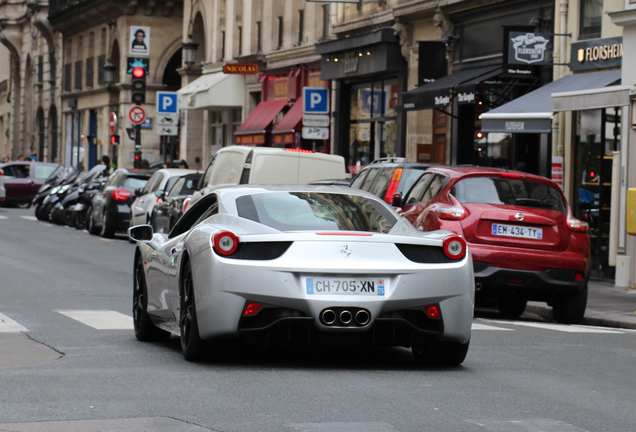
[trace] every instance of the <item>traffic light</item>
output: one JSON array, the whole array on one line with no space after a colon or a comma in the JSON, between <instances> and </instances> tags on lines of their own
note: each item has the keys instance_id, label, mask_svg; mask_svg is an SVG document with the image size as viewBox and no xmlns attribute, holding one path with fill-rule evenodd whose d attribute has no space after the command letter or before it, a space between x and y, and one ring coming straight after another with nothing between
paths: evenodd
<instances>
[{"instance_id":1,"label":"traffic light","mask_svg":"<svg viewBox=\"0 0 636 432\"><path fill-rule=\"evenodd\" d=\"M145 103L146 85L146 76L147 74L145 69L141 67L135 67L132 72L132 81L131 100L133 104L137 105L141 105Z\"/></svg>"},{"instance_id":2,"label":"traffic light","mask_svg":"<svg viewBox=\"0 0 636 432\"><path fill-rule=\"evenodd\" d=\"M142 151L140 150L135 150L134 153L134 157L133 168L136 169L140 169L142 164Z\"/></svg>"},{"instance_id":3,"label":"traffic light","mask_svg":"<svg viewBox=\"0 0 636 432\"><path fill-rule=\"evenodd\" d=\"M120 136L118 135L111 135L110 139L110 143L113 145L119 145L120 141Z\"/></svg>"}]
</instances>

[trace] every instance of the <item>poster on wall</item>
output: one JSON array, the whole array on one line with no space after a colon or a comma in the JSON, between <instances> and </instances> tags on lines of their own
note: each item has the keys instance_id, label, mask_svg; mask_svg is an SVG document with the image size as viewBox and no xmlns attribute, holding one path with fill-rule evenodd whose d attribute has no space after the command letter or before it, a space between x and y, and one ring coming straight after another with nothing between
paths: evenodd
<instances>
[{"instance_id":1,"label":"poster on wall","mask_svg":"<svg viewBox=\"0 0 636 432\"><path fill-rule=\"evenodd\" d=\"M563 157L557 156L552 156L552 163L551 178L554 182L558 184L563 191Z\"/></svg>"},{"instance_id":2,"label":"poster on wall","mask_svg":"<svg viewBox=\"0 0 636 432\"><path fill-rule=\"evenodd\" d=\"M130 26L130 54L135 55L149 55L150 35L150 27L142 26Z\"/></svg>"}]
</instances>

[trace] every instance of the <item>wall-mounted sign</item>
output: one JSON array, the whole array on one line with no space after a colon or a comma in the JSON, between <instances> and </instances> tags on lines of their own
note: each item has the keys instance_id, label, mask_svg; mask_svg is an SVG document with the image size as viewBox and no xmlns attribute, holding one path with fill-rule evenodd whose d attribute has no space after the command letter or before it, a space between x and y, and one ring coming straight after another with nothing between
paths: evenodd
<instances>
[{"instance_id":1,"label":"wall-mounted sign","mask_svg":"<svg viewBox=\"0 0 636 432\"><path fill-rule=\"evenodd\" d=\"M150 37L150 27L142 26L130 26L130 48L129 53L132 55L141 55L145 56L149 55Z\"/></svg>"},{"instance_id":2,"label":"wall-mounted sign","mask_svg":"<svg viewBox=\"0 0 636 432\"><path fill-rule=\"evenodd\" d=\"M418 43L419 47L418 72L418 86L424 85L435 81L447 75L448 64L446 58L446 45L440 41L422 41Z\"/></svg>"},{"instance_id":3,"label":"wall-mounted sign","mask_svg":"<svg viewBox=\"0 0 636 432\"><path fill-rule=\"evenodd\" d=\"M240 74L244 75L253 74L257 74L259 71L259 67L257 64L247 63L225 63L223 66L223 73L228 74Z\"/></svg>"},{"instance_id":4,"label":"wall-mounted sign","mask_svg":"<svg viewBox=\"0 0 636 432\"><path fill-rule=\"evenodd\" d=\"M599 39L580 42L572 43L571 48L571 54L570 69L573 71L597 69L603 68L618 67L622 65L623 48L622 37L617 37L613 38Z\"/></svg>"},{"instance_id":5,"label":"wall-mounted sign","mask_svg":"<svg viewBox=\"0 0 636 432\"><path fill-rule=\"evenodd\" d=\"M547 62L547 55L551 47L551 41L552 35L548 33L520 32L515 31L509 31L509 43L508 64L541 64Z\"/></svg>"}]
</instances>

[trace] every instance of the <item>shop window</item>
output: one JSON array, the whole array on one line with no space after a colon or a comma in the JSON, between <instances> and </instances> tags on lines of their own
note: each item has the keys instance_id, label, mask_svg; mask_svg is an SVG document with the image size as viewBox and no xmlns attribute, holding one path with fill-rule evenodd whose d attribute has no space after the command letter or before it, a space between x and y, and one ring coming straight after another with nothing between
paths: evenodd
<instances>
[{"instance_id":1,"label":"shop window","mask_svg":"<svg viewBox=\"0 0 636 432\"><path fill-rule=\"evenodd\" d=\"M83 61L79 60L75 62L75 89L80 90L82 89L82 62Z\"/></svg>"},{"instance_id":2,"label":"shop window","mask_svg":"<svg viewBox=\"0 0 636 432\"><path fill-rule=\"evenodd\" d=\"M298 11L299 26L298 29L298 45L302 45L304 36L304 10L302 9Z\"/></svg>"},{"instance_id":3,"label":"shop window","mask_svg":"<svg viewBox=\"0 0 636 432\"><path fill-rule=\"evenodd\" d=\"M242 54L243 36L243 30L242 26L238 26L238 56L241 56Z\"/></svg>"},{"instance_id":4,"label":"shop window","mask_svg":"<svg viewBox=\"0 0 636 432\"><path fill-rule=\"evenodd\" d=\"M603 0L580 0L580 38L597 38L601 36L601 28L603 12Z\"/></svg>"},{"instance_id":5,"label":"shop window","mask_svg":"<svg viewBox=\"0 0 636 432\"><path fill-rule=\"evenodd\" d=\"M230 125L231 133L230 137L234 137L237 129L241 125L242 121L242 109L240 108L235 108L231 109L231 123Z\"/></svg>"},{"instance_id":6,"label":"shop window","mask_svg":"<svg viewBox=\"0 0 636 432\"><path fill-rule=\"evenodd\" d=\"M86 87L93 87L94 75L94 57L91 57L86 59Z\"/></svg>"},{"instance_id":7,"label":"shop window","mask_svg":"<svg viewBox=\"0 0 636 432\"><path fill-rule=\"evenodd\" d=\"M278 23L278 40L277 49L282 49L283 45L283 16L279 16L277 17Z\"/></svg>"},{"instance_id":8,"label":"shop window","mask_svg":"<svg viewBox=\"0 0 636 432\"><path fill-rule=\"evenodd\" d=\"M329 35L329 18L330 20L329 14L330 16L329 7L329 3L325 3L327 4L322 5L323 14L322 31L322 37L323 39L327 39Z\"/></svg>"},{"instance_id":9,"label":"shop window","mask_svg":"<svg viewBox=\"0 0 636 432\"><path fill-rule=\"evenodd\" d=\"M256 52L261 54L262 50L262 23L263 22L260 21L256 22L257 38L257 43Z\"/></svg>"},{"instance_id":10,"label":"shop window","mask_svg":"<svg viewBox=\"0 0 636 432\"><path fill-rule=\"evenodd\" d=\"M223 111L209 111L210 137L210 142L212 146L220 148L226 145L227 139L227 127L223 120Z\"/></svg>"}]
</instances>

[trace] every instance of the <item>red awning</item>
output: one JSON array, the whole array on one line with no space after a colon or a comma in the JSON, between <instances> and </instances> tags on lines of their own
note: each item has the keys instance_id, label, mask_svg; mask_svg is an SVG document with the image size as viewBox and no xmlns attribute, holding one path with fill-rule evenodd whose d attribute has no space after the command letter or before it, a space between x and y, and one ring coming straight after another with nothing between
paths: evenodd
<instances>
[{"instance_id":1,"label":"red awning","mask_svg":"<svg viewBox=\"0 0 636 432\"><path fill-rule=\"evenodd\" d=\"M273 134L292 133L301 131L303 114L302 97L300 97L294 104L291 109L287 112L283 118L275 127L272 131Z\"/></svg>"},{"instance_id":2,"label":"red awning","mask_svg":"<svg viewBox=\"0 0 636 432\"><path fill-rule=\"evenodd\" d=\"M260 102L256 107L239 127L234 135L263 134L267 131L267 128L272 121L289 101L288 99L274 101Z\"/></svg>"}]
</instances>

